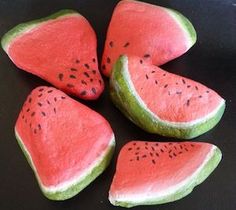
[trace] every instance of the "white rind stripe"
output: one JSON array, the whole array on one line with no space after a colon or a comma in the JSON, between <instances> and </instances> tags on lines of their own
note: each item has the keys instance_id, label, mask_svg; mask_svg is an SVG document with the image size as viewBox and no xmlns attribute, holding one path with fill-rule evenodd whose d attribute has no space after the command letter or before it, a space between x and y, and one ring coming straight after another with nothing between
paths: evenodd
<instances>
[{"instance_id":1,"label":"white rind stripe","mask_svg":"<svg viewBox=\"0 0 236 210\"><path fill-rule=\"evenodd\" d=\"M37 170L29 153L23 142L16 129L15 128L15 132L17 136L17 137L21 143L22 148L23 146L24 151L27 155L27 157L29 160L31 164L33 171L34 169L35 174L40 186L44 192L48 193L52 193L61 192L65 191L72 186L75 185L85 178L94 168L102 162L105 157L105 156L110 149L110 148L115 146L115 142L114 133L107 147L107 149L102 152L101 156L94 161L90 166L81 173L80 171L80 175L76 176L73 178L57 185L55 186L53 186L47 187L43 185L41 180L38 174Z\"/></svg>"},{"instance_id":2,"label":"white rind stripe","mask_svg":"<svg viewBox=\"0 0 236 210\"><path fill-rule=\"evenodd\" d=\"M124 74L125 80L126 80L130 90L140 105L144 109L154 118L158 121L165 124L170 127L183 128L188 128L195 125L206 122L208 120L216 115L216 114L224 104L226 100L222 99L219 104L214 110L204 117L192 121L186 122L172 122L165 120L163 120L160 118L149 109L145 103L137 93L130 77L130 75L128 69L128 58L126 59L124 59L125 65L124 70Z\"/></svg>"},{"instance_id":3,"label":"white rind stripe","mask_svg":"<svg viewBox=\"0 0 236 210\"><path fill-rule=\"evenodd\" d=\"M202 163L192 175L185 179L181 182L175 185L170 187L165 190L156 192L156 193L150 189L151 192L148 194L137 195L131 194L120 194L118 197L117 194L113 197L110 193L109 200L112 201L110 202L114 204L117 202L123 202L137 205L140 204L144 203L153 202L164 199L168 196L170 195L174 195L178 190L182 189L190 183L197 179L196 178L200 172L201 172L208 162L214 155L215 151L218 148L214 145L212 145L212 147L210 151L208 153L206 157ZM154 196L157 195L156 197Z\"/></svg>"}]
</instances>

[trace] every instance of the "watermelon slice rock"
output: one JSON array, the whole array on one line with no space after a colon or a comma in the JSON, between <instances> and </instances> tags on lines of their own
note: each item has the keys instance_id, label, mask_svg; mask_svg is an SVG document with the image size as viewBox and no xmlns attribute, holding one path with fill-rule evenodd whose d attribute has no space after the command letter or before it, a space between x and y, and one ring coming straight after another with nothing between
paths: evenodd
<instances>
[{"instance_id":1,"label":"watermelon slice rock","mask_svg":"<svg viewBox=\"0 0 236 210\"><path fill-rule=\"evenodd\" d=\"M49 82L60 89L69 94L74 95L80 98L89 100L98 99L104 88L104 84L102 78L98 69L96 47L97 47L96 36L94 31L87 20L83 16L72 10L62 10L48 17L21 24L15 27L4 35L1 42L3 48L14 63L19 68L36 75Z\"/></svg>"},{"instance_id":2,"label":"watermelon slice rock","mask_svg":"<svg viewBox=\"0 0 236 210\"><path fill-rule=\"evenodd\" d=\"M110 76L111 70L118 57L123 54L140 56L147 61L151 62L156 65L161 65L185 53L188 49L192 47L196 41L196 33L194 27L188 19L178 12L174 10L133 0L124 0L119 2L114 11L107 33L101 68L105 76Z\"/></svg>"},{"instance_id":3,"label":"watermelon slice rock","mask_svg":"<svg viewBox=\"0 0 236 210\"><path fill-rule=\"evenodd\" d=\"M170 142L162 143L158 142L136 141L131 141L124 146L121 150L118 159L115 174L109 192L109 199L112 204L117 206L130 207L138 205L145 205L160 204L174 201L182 198L190 193L196 185L200 184L207 178L220 162L222 155L220 150L215 146L209 143L185 142Z\"/></svg>"},{"instance_id":4,"label":"watermelon slice rock","mask_svg":"<svg viewBox=\"0 0 236 210\"><path fill-rule=\"evenodd\" d=\"M225 108L225 101L214 91L201 84L186 78L165 71L156 66L152 65L138 57L133 57L121 56L114 67L110 80L110 91L111 97L115 105L132 121L137 125L147 131L152 133L156 133L165 136L189 139L200 135L214 127L218 123L222 116Z\"/></svg>"},{"instance_id":5,"label":"watermelon slice rock","mask_svg":"<svg viewBox=\"0 0 236 210\"><path fill-rule=\"evenodd\" d=\"M18 142L35 174L41 189L45 196L53 200L65 200L75 195L93 181L96 177L102 173L109 163L112 156L115 144L113 132L108 122L99 114L82 104L72 99L59 90L51 87L42 86L33 90L25 102L17 120L15 127L15 132Z\"/></svg>"}]
</instances>

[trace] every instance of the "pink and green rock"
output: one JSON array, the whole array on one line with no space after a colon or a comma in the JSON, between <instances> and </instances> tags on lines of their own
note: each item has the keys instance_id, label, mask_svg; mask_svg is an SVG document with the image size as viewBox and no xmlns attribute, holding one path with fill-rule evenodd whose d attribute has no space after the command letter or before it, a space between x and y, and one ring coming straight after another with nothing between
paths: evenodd
<instances>
[{"instance_id":1,"label":"pink and green rock","mask_svg":"<svg viewBox=\"0 0 236 210\"><path fill-rule=\"evenodd\" d=\"M116 171L109 192L109 200L113 205L125 207L131 207L139 205L146 205L161 204L174 201L182 198L191 193L195 186L200 184L210 175L220 162L222 155L220 150L214 145L208 143L198 142L164 142L134 141L129 141L120 151L117 162Z\"/></svg>"},{"instance_id":2,"label":"pink and green rock","mask_svg":"<svg viewBox=\"0 0 236 210\"><path fill-rule=\"evenodd\" d=\"M18 142L35 174L40 187L45 196L53 200L64 200L70 198L78 193L88 185L99 175L103 172L109 163L112 156L115 144L114 135L109 123L99 114L82 104L74 100L61 91L51 87L42 86L33 90L25 102L20 113L15 126L15 134Z\"/></svg>"},{"instance_id":3,"label":"pink and green rock","mask_svg":"<svg viewBox=\"0 0 236 210\"><path fill-rule=\"evenodd\" d=\"M80 14L72 10L62 10L48 17L20 24L15 27L5 34L1 41L2 47L16 66L45 80L67 93L87 100L93 100L98 98L104 90L104 84L98 68L97 57L97 44L96 35L93 29L87 20Z\"/></svg>"}]
</instances>

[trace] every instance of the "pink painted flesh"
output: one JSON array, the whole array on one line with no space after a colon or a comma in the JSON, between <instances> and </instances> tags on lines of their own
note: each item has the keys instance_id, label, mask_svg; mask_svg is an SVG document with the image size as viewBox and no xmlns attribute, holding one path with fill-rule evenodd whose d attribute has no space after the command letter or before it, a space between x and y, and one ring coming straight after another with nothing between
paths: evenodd
<instances>
[{"instance_id":1,"label":"pink painted flesh","mask_svg":"<svg viewBox=\"0 0 236 210\"><path fill-rule=\"evenodd\" d=\"M79 97L85 99L95 99L102 93L104 86L100 73L98 69L96 49L96 35L86 19L80 15L76 14L64 16L55 19L49 20L40 24L31 30L28 31L19 36L10 43L8 53L13 62L19 67L46 80L65 92Z\"/></svg>"},{"instance_id":2,"label":"pink painted flesh","mask_svg":"<svg viewBox=\"0 0 236 210\"><path fill-rule=\"evenodd\" d=\"M41 182L45 187L56 186L64 182L72 179L80 175L97 160L108 147L113 135L112 129L106 120L99 114L80 103L72 99L57 89L50 87L38 87L29 95L24 105L16 123L16 129L23 143L30 155L34 164Z\"/></svg>"},{"instance_id":3,"label":"pink painted flesh","mask_svg":"<svg viewBox=\"0 0 236 210\"><path fill-rule=\"evenodd\" d=\"M194 81L165 71L156 66L152 65L137 57L128 57L128 69L130 76L132 82L137 93L141 98L148 108L152 112L161 119L171 122L189 122L200 119L204 117L218 108L222 98L214 91L201 84Z\"/></svg>"},{"instance_id":4,"label":"pink painted flesh","mask_svg":"<svg viewBox=\"0 0 236 210\"><path fill-rule=\"evenodd\" d=\"M110 189L110 195L114 197L124 194L137 195L152 193L156 193L168 190L168 188L173 187L183 181L194 173L202 164L211 150L213 145L207 143L185 142L169 142L163 143L157 142L135 141L131 141L122 148L119 155L116 168L116 172Z\"/></svg>"},{"instance_id":5,"label":"pink painted flesh","mask_svg":"<svg viewBox=\"0 0 236 210\"><path fill-rule=\"evenodd\" d=\"M102 72L107 76L109 76L113 65L120 55L124 54L128 55L135 55L141 57L146 57L145 59L156 65L161 65L181 55L187 51L189 47L188 39L187 36L181 27L176 21L168 12L168 10L162 7L140 2L128 0L124 0L117 5L115 9L108 29L102 63Z\"/></svg>"}]
</instances>

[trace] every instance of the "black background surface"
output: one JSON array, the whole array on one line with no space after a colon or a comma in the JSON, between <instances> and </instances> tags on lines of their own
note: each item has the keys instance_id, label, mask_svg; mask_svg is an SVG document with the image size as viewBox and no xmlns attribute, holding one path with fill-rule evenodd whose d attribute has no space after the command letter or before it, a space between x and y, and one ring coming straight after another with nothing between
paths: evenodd
<instances>
[{"instance_id":1,"label":"black background surface","mask_svg":"<svg viewBox=\"0 0 236 210\"><path fill-rule=\"evenodd\" d=\"M157 209L166 210L236 210L236 157L235 153L236 145L236 75L235 70L236 47L234 38L236 34L235 25L235 4L228 0L197 0L193 1L185 0L176 0L170 1L166 0L154 1L149 2L179 10L191 20L198 34L198 40L195 46L185 55L163 66L167 70L199 81L215 90L225 98L227 102L226 111L220 123L211 131L195 139L197 141L205 141L216 144L223 151L223 160L217 169L204 183L197 187L190 195L179 201L163 205L135 207L134 209L147 210ZM0 53L0 154L0 210L52 210L71 209L95 210L122 209L112 206L107 199L108 191L114 171L118 152L128 139L156 140L165 141L170 139L148 134L138 128L125 118L111 103L107 89L98 101L85 103L106 117L111 124L116 135L117 147L112 163L107 170L88 187L72 199L61 202L55 202L48 200L42 195L32 171L15 140L13 128L19 111L26 97L33 88L47 83L38 78L23 71L18 70L1 48ZM87 18L95 29L98 39L98 54L100 59L102 53L106 31L113 9L117 1L105 0L56 0L0 0L0 36L19 23L46 16L60 9L71 8L77 10Z\"/></svg>"}]
</instances>

